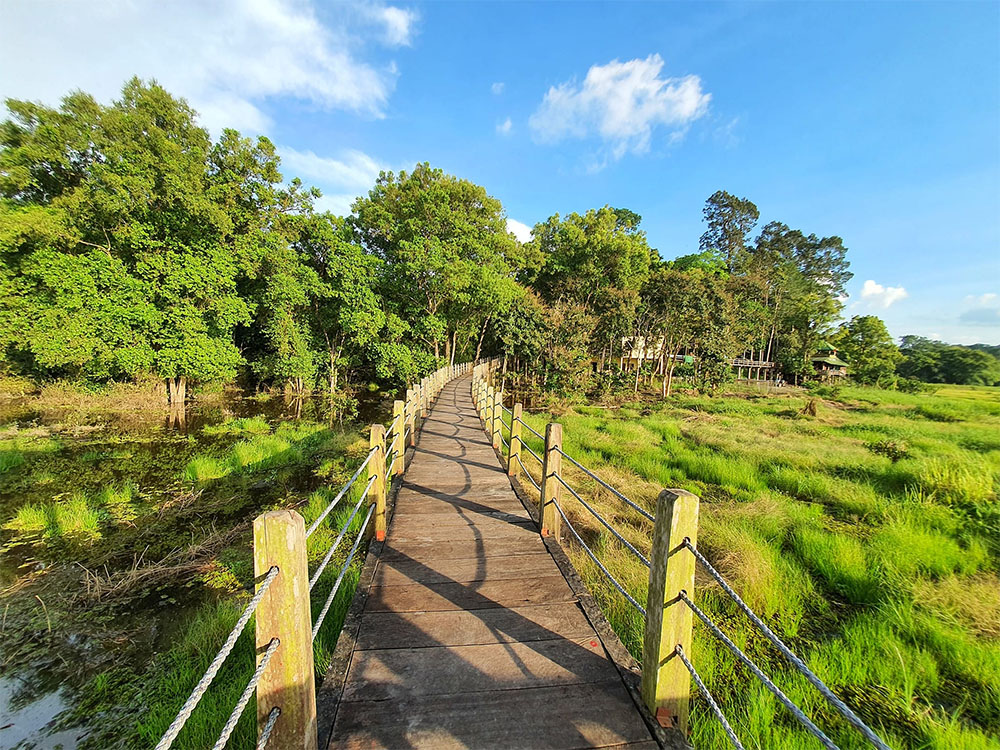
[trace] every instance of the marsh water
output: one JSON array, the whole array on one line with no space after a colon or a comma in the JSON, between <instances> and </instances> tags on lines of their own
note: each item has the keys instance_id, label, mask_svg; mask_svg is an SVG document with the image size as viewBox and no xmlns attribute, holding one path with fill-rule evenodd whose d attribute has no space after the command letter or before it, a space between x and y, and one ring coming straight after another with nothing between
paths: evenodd
<instances>
[{"instance_id":1,"label":"marsh water","mask_svg":"<svg viewBox=\"0 0 1000 750\"><path fill-rule=\"evenodd\" d=\"M189 611L213 597L230 595L249 563L249 522L262 507L297 504L321 483L335 481L344 468L336 454L362 436L361 423L383 417L385 406L377 393L359 405L359 419L346 424L333 420L320 399L275 397L263 398L226 393L177 414L155 409L115 410L113 404L45 405L33 398L7 398L0 405L0 750L76 749L94 712L80 709L80 697L97 677L110 669L142 671L166 647ZM229 477L210 483L193 480L191 465L200 456L224 464L240 444L247 445L269 429L289 457L242 463ZM31 535L32 508L49 520L44 528ZM316 434L328 441L316 448ZM250 435L240 425L255 425Z\"/></svg>"}]
</instances>

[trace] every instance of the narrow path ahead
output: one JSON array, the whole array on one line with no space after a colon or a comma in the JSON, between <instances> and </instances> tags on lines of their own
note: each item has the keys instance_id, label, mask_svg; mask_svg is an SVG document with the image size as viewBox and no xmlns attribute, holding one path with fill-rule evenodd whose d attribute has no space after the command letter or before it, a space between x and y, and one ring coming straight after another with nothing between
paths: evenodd
<instances>
[{"instance_id":1,"label":"narrow path ahead","mask_svg":"<svg viewBox=\"0 0 1000 750\"><path fill-rule=\"evenodd\" d=\"M644 750L657 747L596 633L514 491L482 429L471 399L469 377L446 384L421 432L414 458L406 470L386 540L377 560L334 721L329 748L447 748L520 749L624 748Z\"/></svg>"}]
</instances>

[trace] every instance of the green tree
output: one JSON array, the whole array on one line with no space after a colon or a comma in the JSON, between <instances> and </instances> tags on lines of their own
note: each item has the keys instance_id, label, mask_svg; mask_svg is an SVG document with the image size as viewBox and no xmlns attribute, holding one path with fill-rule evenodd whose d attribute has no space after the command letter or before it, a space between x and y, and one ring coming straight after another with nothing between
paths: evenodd
<instances>
[{"instance_id":1,"label":"green tree","mask_svg":"<svg viewBox=\"0 0 1000 750\"><path fill-rule=\"evenodd\" d=\"M849 373L855 381L868 385L889 385L893 379L897 363L902 359L899 351L882 320L875 316L854 316L849 322L841 326L835 335L831 337L832 341L841 351L842 356L849 363Z\"/></svg>"},{"instance_id":2,"label":"green tree","mask_svg":"<svg viewBox=\"0 0 1000 750\"><path fill-rule=\"evenodd\" d=\"M744 263L748 239L760 216L757 206L747 198L739 198L725 191L718 191L709 197L703 210L704 219L708 225L700 240L700 248L703 253L711 253L720 259L731 274Z\"/></svg>"},{"instance_id":3,"label":"green tree","mask_svg":"<svg viewBox=\"0 0 1000 750\"><path fill-rule=\"evenodd\" d=\"M425 164L418 164L412 172L382 173L367 197L359 199L353 207L352 225L361 244L384 263L378 290L392 302L395 313L409 324L412 334L439 357L442 346L465 322L462 302L475 296L474 284L482 278L481 268L489 267L498 275L512 275L511 259L518 256L517 241L508 233L502 205L479 185L446 174Z\"/></svg>"}]
</instances>

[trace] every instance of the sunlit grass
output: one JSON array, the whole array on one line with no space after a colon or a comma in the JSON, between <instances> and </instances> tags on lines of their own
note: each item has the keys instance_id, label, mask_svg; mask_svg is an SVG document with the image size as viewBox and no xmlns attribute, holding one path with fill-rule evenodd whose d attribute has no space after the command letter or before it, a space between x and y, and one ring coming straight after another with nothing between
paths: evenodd
<instances>
[{"instance_id":1,"label":"sunlit grass","mask_svg":"<svg viewBox=\"0 0 1000 750\"><path fill-rule=\"evenodd\" d=\"M667 401L617 409L580 406L565 413L526 415L524 420L542 434L547 421L562 422L565 450L650 511L662 486L688 489L702 498L698 545L748 602L851 705L895 748L991 748L1000 746L1000 564L1000 390L940 388L935 394L907 394L849 387L836 399L822 401L816 418L801 414L806 397L789 393L718 398L679 395ZM813 747L815 743L708 632L696 625L694 661L747 747ZM844 749L868 746L767 644L707 576L698 575L695 594L707 611ZM647 571L583 509L564 494L563 502L576 528L629 593L644 604ZM640 658L643 621L582 551L566 540L573 561L627 647ZM564 461L568 481L639 549L648 550L651 524ZM692 740L696 747L725 747L728 741L696 695ZM528 456L524 465L538 482L541 468ZM524 441L541 456L543 442L527 434Z\"/></svg>"}]
</instances>

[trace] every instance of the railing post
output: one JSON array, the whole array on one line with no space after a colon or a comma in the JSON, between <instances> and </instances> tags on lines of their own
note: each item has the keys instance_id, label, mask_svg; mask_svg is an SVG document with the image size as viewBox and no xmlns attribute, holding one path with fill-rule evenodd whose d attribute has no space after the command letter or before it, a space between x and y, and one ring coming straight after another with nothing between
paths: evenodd
<instances>
[{"instance_id":1,"label":"railing post","mask_svg":"<svg viewBox=\"0 0 1000 750\"><path fill-rule=\"evenodd\" d=\"M562 425L558 423L550 423L546 425L545 440L545 450L543 456L543 467L540 500L540 524L542 536L551 536L558 541L560 537L561 523L561 517L555 505L561 499L562 491L562 486L558 478L561 472Z\"/></svg>"},{"instance_id":2,"label":"railing post","mask_svg":"<svg viewBox=\"0 0 1000 750\"><path fill-rule=\"evenodd\" d=\"M375 506L373 517L374 536L377 541L384 541L386 534L386 464L385 441L385 427L381 424L372 424L370 434L370 448L375 449L368 465L368 477L376 476L369 491L369 504Z\"/></svg>"},{"instance_id":3,"label":"railing post","mask_svg":"<svg viewBox=\"0 0 1000 750\"><path fill-rule=\"evenodd\" d=\"M512 411L509 454L508 461L508 475L515 478L519 477L519 464L521 449L521 425L520 420L522 413L523 405L519 402L514 404Z\"/></svg>"},{"instance_id":4,"label":"railing post","mask_svg":"<svg viewBox=\"0 0 1000 750\"><path fill-rule=\"evenodd\" d=\"M409 429L409 447L415 446L416 440L415 420L416 402L415 393L413 389L407 389L406 394L405 420L407 428Z\"/></svg>"},{"instance_id":5,"label":"railing post","mask_svg":"<svg viewBox=\"0 0 1000 750\"><path fill-rule=\"evenodd\" d=\"M258 727L263 727L272 709L279 706L281 713L274 726L268 747L274 750L316 750L318 741L308 567L304 521L300 515L288 509L263 513L254 520L254 573L258 581L275 565L279 571L262 598L255 612L258 661L273 637L281 641L256 687Z\"/></svg>"},{"instance_id":6,"label":"railing post","mask_svg":"<svg viewBox=\"0 0 1000 750\"><path fill-rule=\"evenodd\" d=\"M420 408L421 412L420 416L422 421L426 419L428 412L428 391L429 387L428 382L428 378L424 377L421 381L419 389L420 397Z\"/></svg>"},{"instance_id":7,"label":"railing post","mask_svg":"<svg viewBox=\"0 0 1000 750\"><path fill-rule=\"evenodd\" d=\"M650 559L651 563L646 611L642 665L641 692L644 703L662 726L675 728L686 736L688 723L690 674L676 653L677 644L690 656L693 613L678 595L683 589L689 598L694 599L695 558L682 544L686 537L696 546L697 538L699 498L687 491L663 489L658 498Z\"/></svg>"},{"instance_id":8,"label":"railing post","mask_svg":"<svg viewBox=\"0 0 1000 750\"><path fill-rule=\"evenodd\" d=\"M502 438L502 408L503 398L502 391L497 391L494 395L492 407L493 420L492 429L492 443L494 448L500 450L502 445L501 436Z\"/></svg>"},{"instance_id":9,"label":"railing post","mask_svg":"<svg viewBox=\"0 0 1000 750\"><path fill-rule=\"evenodd\" d=\"M402 475L405 467L405 447L403 437L406 425L405 410L405 403L401 400L394 400L393 409L394 421L396 426L393 437L392 449L396 457L395 459L396 463L394 473L397 476Z\"/></svg>"}]
</instances>

